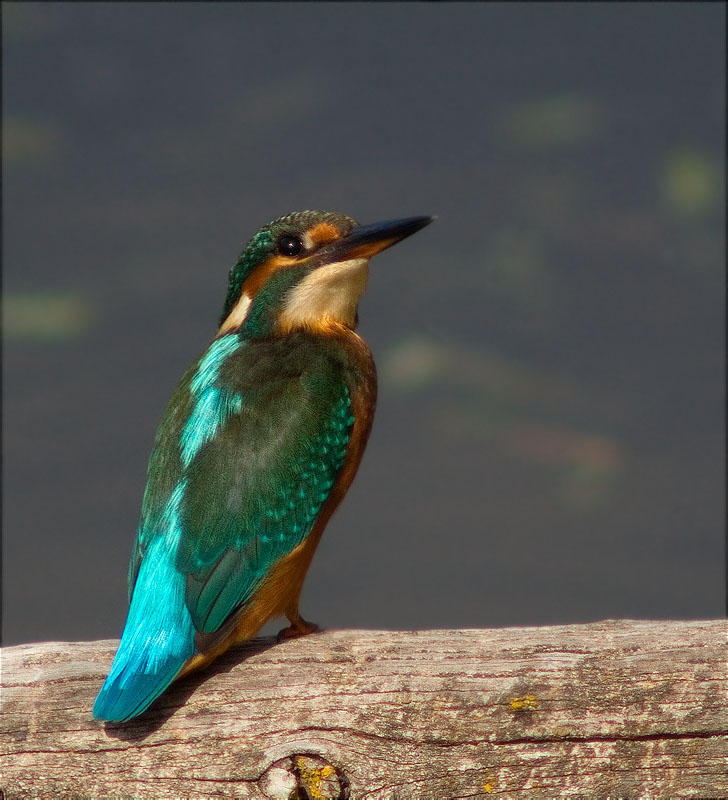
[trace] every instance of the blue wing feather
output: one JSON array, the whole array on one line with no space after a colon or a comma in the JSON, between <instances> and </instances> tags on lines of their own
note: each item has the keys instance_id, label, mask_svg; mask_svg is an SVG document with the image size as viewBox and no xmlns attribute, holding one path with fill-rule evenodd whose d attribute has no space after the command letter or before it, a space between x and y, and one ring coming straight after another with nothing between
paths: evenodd
<instances>
[{"instance_id":1,"label":"blue wing feather","mask_svg":"<svg viewBox=\"0 0 728 800\"><path fill-rule=\"evenodd\" d=\"M94 705L94 717L121 722L141 713L170 684L195 652L195 632L215 632L251 597L275 562L295 548L308 535L344 461L353 422L348 389L341 363L310 341L299 341L295 360L290 358L291 349L263 343L257 348L232 334L216 340L186 374L172 398L159 429L151 457L139 531L129 570L131 602L125 629L109 675Z\"/></svg>"},{"instance_id":2,"label":"blue wing feather","mask_svg":"<svg viewBox=\"0 0 728 800\"><path fill-rule=\"evenodd\" d=\"M297 437L290 432L285 436L279 459L266 458L266 469L247 463L248 448L238 447L243 435L223 437L212 443L206 453L200 455L200 472L190 475L188 489L182 502L183 536L177 566L188 575L186 601L198 630L206 634L219 629L231 613L249 599L274 564L301 543L311 529L344 462L352 423L348 390L344 384L339 384L335 398L329 398L324 419L316 420L315 432ZM248 420L247 435L253 437L260 429ZM311 413L302 399L298 413L308 417ZM230 473L215 468L215 464L229 464ZM220 497L217 503L208 502L214 495Z\"/></svg>"}]
</instances>

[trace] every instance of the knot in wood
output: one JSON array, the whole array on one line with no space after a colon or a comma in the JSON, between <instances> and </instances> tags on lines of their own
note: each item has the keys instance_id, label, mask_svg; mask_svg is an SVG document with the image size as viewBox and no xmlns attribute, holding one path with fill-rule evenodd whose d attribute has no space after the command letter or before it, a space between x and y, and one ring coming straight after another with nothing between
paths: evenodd
<instances>
[{"instance_id":1,"label":"knot in wood","mask_svg":"<svg viewBox=\"0 0 728 800\"><path fill-rule=\"evenodd\" d=\"M259 781L260 789L268 800L349 800L349 782L337 769L321 756L310 754L301 754L287 757L279 760L270 765Z\"/></svg>"}]
</instances>

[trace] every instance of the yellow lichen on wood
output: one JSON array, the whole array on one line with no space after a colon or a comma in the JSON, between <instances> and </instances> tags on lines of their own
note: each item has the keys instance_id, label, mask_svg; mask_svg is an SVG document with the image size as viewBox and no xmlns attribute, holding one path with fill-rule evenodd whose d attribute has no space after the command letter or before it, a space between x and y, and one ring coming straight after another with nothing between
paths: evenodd
<instances>
[{"instance_id":1,"label":"yellow lichen on wood","mask_svg":"<svg viewBox=\"0 0 728 800\"><path fill-rule=\"evenodd\" d=\"M533 695L529 694L522 697L515 697L510 699L510 706L512 710L517 711L528 709L531 710L538 708L538 703L537 698Z\"/></svg>"},{"instance_id":2,"label":"yellow lichen on wood","mask_svg":"<svg viewBox=\"0 0 728 800\"><path fill-rule=\"evenodd\" d=\"M296 756L295 761L296 768L300 777L300 786L306 791L306 796L313 800L328 800L332 797L338 797L341 789L337 771L331 764L320 765L321 759L304 756Z\"/></svg>"}]
</instances>

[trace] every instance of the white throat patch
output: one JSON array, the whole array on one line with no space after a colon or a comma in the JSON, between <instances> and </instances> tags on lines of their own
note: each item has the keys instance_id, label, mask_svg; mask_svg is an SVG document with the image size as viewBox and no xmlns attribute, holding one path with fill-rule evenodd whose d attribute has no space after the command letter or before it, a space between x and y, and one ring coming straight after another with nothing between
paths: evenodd
<instances>
[{"instance_id":1,"label":"white throat patch","mask_svg":"<svg viewBox=\"0 0 728 800\"><path fill-rule=\"evenodd\" d=\"M313 326L327 319L342 323L353 329L355 323L358 303L366 288L368 277L368 258L360 258L330 264L316 269L305 278L291 291L280 315L280 324L286 328Z\"/></svg>"}]
</instances>

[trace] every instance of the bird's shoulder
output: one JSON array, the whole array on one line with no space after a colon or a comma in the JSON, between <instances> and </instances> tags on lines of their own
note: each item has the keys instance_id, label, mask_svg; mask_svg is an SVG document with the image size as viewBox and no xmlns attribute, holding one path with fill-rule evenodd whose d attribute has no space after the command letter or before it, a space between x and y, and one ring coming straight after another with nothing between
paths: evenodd
<instances>
[{"instance_id":1,"label":"bird's shoulder","mask_svg":"<svg viewBox=\"0 0 728 800\"><path fill-rule=\"evenodd\" d=\"M340 326L327 335L305 331L295 331L285 336L258 340L247 340L238 336L231 336L228 345L217 344L220 340L216 340L197 363L201 364L211 349L217 347L227 351L220 364L219 379L222 384L236 388L241 391L258 389L263 383L298 379L324 372L337 372L344 381L355 384L368 376L373 367L371 352L365 342L353 331Z\"/></svg>"},{"instance_id":2,"label":"bird's shoulder","mask_svg":"<svg viewBox=\"0 0 728 800\"><path fill-rule=\"evenodd\" d=\"M357 343L298 334L275 340L247 341L233 334L216 339L186 372L171 399L158 430L150 459L138 536L129 577L133 585L140 559L154 536L164 535L171 517L179 519L183 533L181 553L188 553L187 568L193 569L230 544L240 544L260 524L259 513L276 508L283 498L293 506L292 491L300 494L292 511L300 515L299 502L312 509L311 497L322 489L295 484L301 472L329 488L343 461L353 421L353 403L364 387L373 384L366 352L359 351ZM205 530L204 544L189 532ZM318 475L306 467L313 455Z\"/></svg>"}]
</instances>

